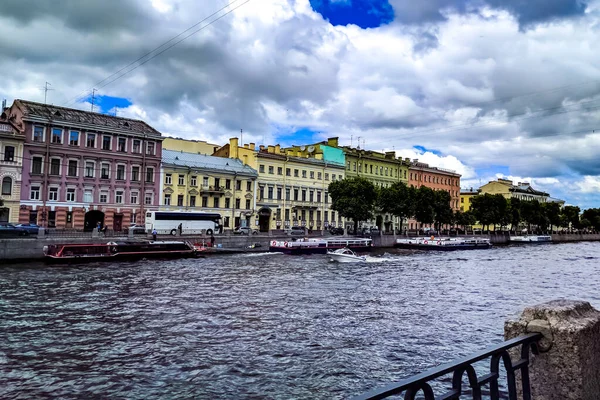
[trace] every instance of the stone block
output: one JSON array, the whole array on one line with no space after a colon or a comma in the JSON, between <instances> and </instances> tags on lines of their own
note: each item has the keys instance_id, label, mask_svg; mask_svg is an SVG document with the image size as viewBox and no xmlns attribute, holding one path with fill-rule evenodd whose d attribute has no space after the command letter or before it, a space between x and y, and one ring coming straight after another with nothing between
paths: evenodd
<instances>
[{"instance_id":1,"label":"stone block","mask_svg":"<svg viewBox=\"0 0 600 400\"><path fill-rule=\"evenodd\" d=\"M542 304L525 308L521 316L505 321L505 339L511 339L532 332L540 332L545 336L540 342L540 354L532 356L530 364L530 376L532 400L600 400L600 312L592 307L589 302L568 300L555 300Z\"/></svg>"}]
</instances>

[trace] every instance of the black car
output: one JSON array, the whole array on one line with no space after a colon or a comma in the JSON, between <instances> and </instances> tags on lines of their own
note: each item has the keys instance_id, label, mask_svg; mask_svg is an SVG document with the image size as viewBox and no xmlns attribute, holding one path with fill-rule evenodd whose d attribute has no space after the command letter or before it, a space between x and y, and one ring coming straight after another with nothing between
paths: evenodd
<instances>
[{"instance_id":1,"label":"black car","mask_svg":"<svg viewBox=\"0 0 600 400\"><path fill-rule=\"evenodd\" d=\"M32 223L27 223L25 224L20 224L14 225L18 228L21 228L25 230L30 234L38 234L40 227L39 225Z\"/></svg>"},{"instance_id":2,"label":"black car","mask_svg":"<svg viewBox=\"0 0 600 400\"><path fill-rule=\"evenodd\" d=\"M24 236L28 236L29 232L26 230L22 228L17 228L15 225L3 223L4 224L0 224L0 236L9 237Z\"/></svg>"}]
</instances>

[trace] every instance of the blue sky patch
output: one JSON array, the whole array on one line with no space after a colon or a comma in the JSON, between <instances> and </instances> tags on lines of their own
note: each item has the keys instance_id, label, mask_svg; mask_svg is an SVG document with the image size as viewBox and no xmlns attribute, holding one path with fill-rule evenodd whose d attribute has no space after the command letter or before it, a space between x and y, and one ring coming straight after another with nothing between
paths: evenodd
<instances>
[{"instance_id":1,"label":"blue sky patch","mask_svg":"<svg viewBox=\"0 0 600 400\"><path fill-rule=\"evenodd\" d=\"M442 152L438 150L425 148L424 146L417 145L412 147L414 148L414 149L422 153L426 153L427 152L437 155L442 155Z\"/></svg>"},{"instance_id":2,"label":"blue sky patch","mask_svg":"<svg viewBox=\"0 0 600 400\"><path fill-rule=\"evenodd\" d=\"M95 94L94 99L95 110L105 114L107 113L114 114L114 108L127 108L133 104L129 99ZM90 103L92 102L92 96L90 95L82 101Z\"/></svg>"},{"instance_id":3,"label":"blue sky patch","mask_svg":"<svg viewBox=\"0 0 600 400\"><path fill-rule=\"evenodd\" d=\"M309 0L313 10L319 13L334 26L354 24L364 29L371 28L375 28L390 23L394 18L394 10L387 0Z\"/></svg>"},{"instance_id":4,"label":"blue sky patch","mask_svg":"<svg viewBox=\"0 0 600 400\"><path fill-rule=\"evenodd\" d=\"M277 142L281 142L281 144L285 146L292 145L304 145L308 144L315 143L321 140L320 135L321 131L313 130L307 127L297 128L299 127L277 127L277 132L273 134Z\"/></svg>"},{"instance_id":5,"label":"blue sky patch","mask_svg":"<svg viewBox=\"0 0 600 400\"><path fill-rule=\"evenodd\" d=\"M496 174L500 174L503 176L509 176L510 174L510 170L509 166L503 165L493 165L483 168L479 168L475 170L476 174L480 177L484 177L495 176Z\"/></svg>"}]
</instances>

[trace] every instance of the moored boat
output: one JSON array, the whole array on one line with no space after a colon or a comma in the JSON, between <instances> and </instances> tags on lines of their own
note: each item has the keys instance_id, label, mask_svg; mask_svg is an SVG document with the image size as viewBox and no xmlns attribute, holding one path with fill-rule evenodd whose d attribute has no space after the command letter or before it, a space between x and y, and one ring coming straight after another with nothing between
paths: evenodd
<instances>
[{"instance_id":1,"label":"moored boat","mask_svg":"<svg viewBox=\"0 0 600 400\"><path fill-rule=\"evenodd\" d=\"M509 238L509 242L512 243L548 243L552 242L552 237L549 235L520 235L518 236L512 236Z\"/></svg>"},{"instance_id":2,"label":"moored boat","mask_svg":"<svg viewBox=\"0 0 600 400\"><path fill-rule=\"evenodd\" d=\"M366 261L366 256L360 256L351 250L347 248L338 249L333 251L331 249L327 254L331 257L331 261L334 261L342 263L351 263L362 262Z\"/></svg>"},{"instance_id":3,"label":"moored boat","mask_svg":"<svg viewBox=\"0 0 600 400\"><path fill-rule=\"evenodd\" d=\"M492 246L489 238L463 238L459 237L453 238L448 238L423 237L417 238L397 239L395 245L398 248L410 249L431 250L446 251L459 250L488 249Z\"/></svg>"},{"instance_id":4,"label":"moored boat","mask_svg":"<svg viewBox=\"0 0 600 400\"><path fill-rule=\"evenodd\" d=\"M330 250L335 250L344 248L348 248L357 251L370 251L372 248L372 239L362 238L340 238L307 238L295 240L274 240L270 242L269 252L282 252L288 254L326 254Z\"/></svg>"},{"instance_id":5,"label":"moored boat","mask_svg":"<svg viewBox=\"0 0 600 400\"><path fill-rule=\"evenodd\" d=\"M83 262L87 261L135 259L150 258L176 258L191 257L195 256L197 252L193 245L187 242L178 241L123 242L109 242L105 244L60 244L44 246L43 248L45 259L50 262Z\"/></svg>"}]
</instances>

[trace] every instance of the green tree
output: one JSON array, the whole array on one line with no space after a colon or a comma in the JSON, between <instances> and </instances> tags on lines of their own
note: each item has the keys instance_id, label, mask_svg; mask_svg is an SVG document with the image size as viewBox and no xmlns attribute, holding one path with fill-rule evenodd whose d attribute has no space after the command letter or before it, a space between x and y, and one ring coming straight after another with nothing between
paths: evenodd
<instances>
[{"instance_id":1,"label":"green tree","mask_svg":"<svg viewBox=\"0 0 600 400\"><path fill-rule=\"evenodd\" d=\"M553 231L553 227L557 227L561 225L561 208L559 203L555 202L551 202L547 203L544 203L542 208L543 208L546 219L550 226L550 231Z\"/></svg>"},{"instance_id":2,"label":"green tree","mask_svg":"<svg viewBox=\"0 0 600 400\"><path fill-rule=\"evenodd\" d=\"M522 218L528 225L528 231L531 231L531 226L534 225L541 229L543 228L546 223L541 203L536 200L521 201L521 212Z\"/></svg>"},{"instance_id":3,"label":"green tree","mask_svg":"<svg viewBox=\"0 0 600 400\"><path fill-rule=\"evenodd\" d=\"M492 195L492 201L491 199L493 222L494 226L494 230L496 230L496 225L499 225L502 230L510 222L509 205L507 200L504 196L500 194Z\"/></svg>"},{"instance_id":4,"label":"green tree","mask_svg":"<svg viewBox=\"0 0 600 400\"><path fill-rule=\"evenodd\" d=\"M336 181L329 184L328 191L332 199L332 204L331 208L336 211L342 216L353 220L354 224L354 232L356 233L358 229L358 223L372 218L374 206L377 199L377 192L373 184L369 181L360 177L355 177Z\"/></svg>"},{"instance_id":5,"label":"green tree","mask_svg":"<svg viewBox=\"0 0 600 400\"><path fill-rule=\"evenodd\" d=\"M423 224L432 224L435 219L435 211L434 207L435 199L435 194L433 190L425 186L422 186L415 190L415 203L414 216L418 223Z\"/></svg>"},{"instance_id":6,"label":"green tree","mask_svg":"<svg viewBox=\"0 0 600 400\"><path fill-rule=\"evenodd\" d=\"M403 222L414 215L416 190L413 186L408 187L404 182L397 182L388 187L384 187L379 190L378 205L383 212L396 216L400 219L400 225L399 229L402 230Z\"/></svg>"},{"instance_id":7,"label":"green tree","mask_svg":"<svg viewBox=\"0 0 600 400\"><path fill-rule=\"evenodd\" d=\"M448 191L442 190L435 190L433 194L434 201L433 205L434 213L435 229L439 232L442 225L452 223L453 217L453 212L450 206L451 197Z\"/></svg>"},{"instance_id":8,"label":"green tree","mask_svg":"<svg viewBox=\"0 0 600 400\"><path fill-rule=\"evenodd\" d=\"M474 196L471 201L471 210L473 214L482 226L487 227L489 230L489 225L495 222L494 207L495 200L493 195L486 193L487 194Z\"/></svg>"},{"instance_id":9,"label":"green tree","mask_svg":"<svg viewBox=\"0 0 600 400\"><path fill-rule=\"evenodd\" d=\"M562 217L563 221L562 225L571 229L574 228L579 228L580 224L580 213L581 211L579 207L575 206L565 206L562 210Z\"/></svg>"},{"instance_id":10,"label":"green tree","mask_svg":"<svg viewBox=\"0 0 600 400\"><path fill-rule=\"evenodd\" d=\"M582 214L581 225L592 228L598 232L600 229L600 209L595 208L585 210ZM584 220L587 220L585 226L584 224Z\"/></svg>"},{"instance_id":11,"label":"green tree","mask_svg":"<svg viewBox=\"0 0 600 400\"><path fill-rule=\"evenodd\" d=\"M517 198L510 198L508 206L508 210L509 222L511 226L511 230L517 231L522 220L521 215L521 200Z\"/></svg>"}]
</instances>

